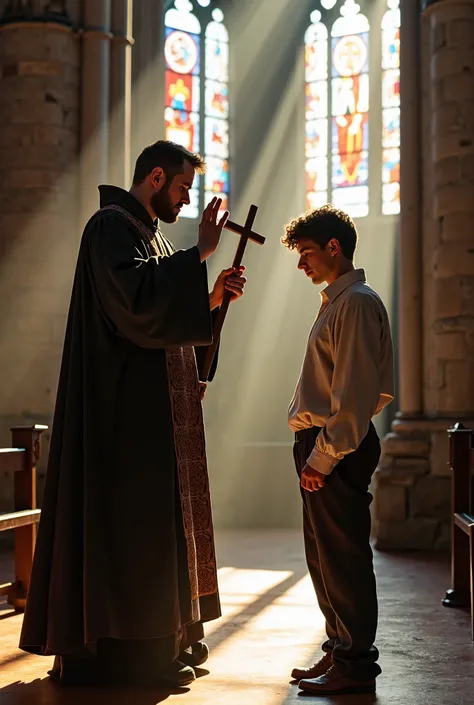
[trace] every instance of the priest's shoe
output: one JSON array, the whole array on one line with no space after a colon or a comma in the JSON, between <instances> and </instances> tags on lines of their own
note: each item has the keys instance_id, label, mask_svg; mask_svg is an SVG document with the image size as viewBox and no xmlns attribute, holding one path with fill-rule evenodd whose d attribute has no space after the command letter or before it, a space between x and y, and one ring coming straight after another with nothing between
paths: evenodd
<instances>
[{"instance_id":1,"label":"priest's shoe","mask_svg":"<svg viewBox=\"0 0 474 705\"><path fill-rule=\"evenodd\" d=\"M183 687L188 685L196 679L195 671L190 666L186 665L177 659L166 669L159 674L159 682L171 687Z\"/></svg>"},{"instance_id":2,"label":"priest's shoe","mask_svg":"<svg viewBox=\"0 0 474 705\"><path fill-rule=\"evenodd\" d=\"M330 652L324 654L320 660L311 667L307 668L301 668L295 667L290 675L294 680L299 681L303 679L312 679L317 678L325 674L332 664L332 653Z\"/></svg>"},{"instance_id":3,"label":"priest's shoe","mask_svg":"<svg viewBox=\"0 0 474 705\"><path fill-rule=\"evenodd\" d=\"M337 671L336 666L332 665L325 674L317 678L301 680L298 685L303 691L320 696L329 695L358 694L375 693L376 690L375 679L369 681L359 682L345 677Z\"/></svg>"},{"instance_id":4,"label":"priest's shoe","mask_svg":"<svg viewBox=\"0 0 474 705\"><path fill-rule=\"evenodd\" d=\"M209 654L209 648L204 642L197 642L191 645L190 650L187 650L180 652L179 659L182 663L192 667L197 667L202 665L208 660Z\"/></svg>"}]
</instances>

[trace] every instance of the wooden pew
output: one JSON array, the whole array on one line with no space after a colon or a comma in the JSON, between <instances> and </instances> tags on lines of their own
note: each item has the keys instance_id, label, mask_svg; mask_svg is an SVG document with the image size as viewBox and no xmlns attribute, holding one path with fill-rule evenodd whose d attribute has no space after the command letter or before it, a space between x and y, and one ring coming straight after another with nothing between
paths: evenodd
<instances>
[{"instance_id":1,"label":"wooden pew","mask_svg":"<svg viewBox=\"0 0 474 705\"><path fill-rule=\"evenodd\" d=\"M36 468L41 452L41 436L48 426L36 425L12 428L12 448L0 449L0 473L8 472L14 474L14 512L0 515L0 531L14 530L14 536L15 582L0 585L0 595L7 595L9 603L18 611L23 611L26 603L26 596L29 586L36 536L37 526L40 516L40 511L37 507L36 496Z\"/></svg>"},{"instance_id":2,"label":"wooden pew","mask_svg":"<svg viewBox=\"0 0 474 705\"><path fill-rule=\"evenodd\" d=\"M471 637L474 642L474 454L473 431L464 427L462 423L458 423L448 431L450 442L450 464L452 472L452 508L451 587L447 592L442 604L451 607L470 607L471 613Z\"/></svg>"}]
</instances>

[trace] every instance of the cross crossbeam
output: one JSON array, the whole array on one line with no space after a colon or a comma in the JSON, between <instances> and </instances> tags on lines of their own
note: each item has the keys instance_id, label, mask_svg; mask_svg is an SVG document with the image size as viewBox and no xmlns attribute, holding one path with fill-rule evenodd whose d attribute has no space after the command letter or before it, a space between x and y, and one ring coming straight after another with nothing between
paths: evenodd
<instances>
[{"instance_id":1,"label":"cross crossbeam","mask_svg":"<svg viewBox=\"0 0 474 705\"><path fill-rule=\"evenodd\" d=\"M228 220L225 226L226 229L237 234L242 235L244 232L245 227L235 223L232 221ZM263 245L265 242L265 238L252 230L251 229L248 235L248 239L258 244Z\"/></svg>"},{"instance_id":2,"label":"cross crossbeam","mask_svg":"<svg viewBox=\"0 0 474 705\"><path fill-rule=\"evenodd\" d=\"M240 225L228 220L224 228L240 235L240 239L233 263L233 268L237 269L241 265L243 257L248 241L252 241L261 245L265 244L265 238L252 230L258 209L259 208L251 204L244 227ZM231 293L226 291L216 322L213 334L213 342L209 347L201 374L201 381L206 382L208 378L219 343L222 329L231 299Z\"/></svg>"}]
</instances>

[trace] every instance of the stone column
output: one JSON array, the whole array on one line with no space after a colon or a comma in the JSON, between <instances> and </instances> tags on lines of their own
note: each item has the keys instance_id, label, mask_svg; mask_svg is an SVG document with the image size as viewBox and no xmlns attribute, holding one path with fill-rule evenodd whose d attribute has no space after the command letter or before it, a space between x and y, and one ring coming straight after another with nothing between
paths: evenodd
<instances>
[{"instance_id":1,"label":"stone column","mask_svg":"<svg viewBox=\"0 0 474 705\"><path fill-rule=\"evenodd\" d=\"M425 6L421 62L411 63L409 57L415 42L406 35L418 24L413 3L409 20L402 15L402 107L402 157L412 169L418 160L409 154L406 138L410 134L409 123L423 135L422 151L423 181L423 222L418 231L413 218L408 217L410 174L402 170L402 232L401 281L410 289L417 275L423 286L423 317L415 331L415 316L406 292L402 292L401 321L400 357L401 411L384 443L381 463L376 475L375 535L378 548L446 548L449 544L450 485L447 429L458 420L473 426L474 408L474 236L472 229L474 200L474 0L434 0ZM403 96L412 79L413 67L421 64L424 68L420 93L423 97L422 111L404 109ZM422 243L423 266L420 274L410 257L403 258L403 245L409 243L409 236L416 240L414 251L418 254ZM420 331L423 338L422 395L420 400L418 357L410 335L420 341ZM408 12L409 0L403 7Z\"/></svg>"},{"instance_id":2,"label":"stone column","mask_svg":"<svg viewBox=\"0 0 474 705\"><path fill-rule=\"evenodd\" d=\"M84 225L99 205L97 188L99 184L107 182L109 177L109 117L110 69L110 45L112 36L110 31L111 19L111 0L84 0L83 15L82 44L82 84L81 107L81 151L80 156L81 178L80 201L80 226Z\"/></svg>"},{"instance_id":3,"label":"stone column","mask_svg":"<svg viewBox=\"0 0 474 705\"><path fill-rule=\"evenodd\" d=\"M49 424L54 404L66 316L77 248L77 171L79 92L79 42L71 26L65 2L37 2L33 4L9 1L0 17L0 378L0 446L10 442L9 425L35 422ZM0 502L11 494L11 478L1 478Z\"/></svg>"},{"instance_id":4,"label":"stone column","mask_svg":"<svg viewBox=\"0 0 474 705\"><path fill-rule=\"evenodd\" d=\"M112 0L112 30L110 88L110 133L109 156L110 178L111 183L128 188L130 180L130 169L131 85L132 37L132 0Z\"/></svg>"},{"instance_id":5,"label":"stone column","mask_svg":"<svg viewBox=\"0 0 474 705\"><path fill-rule=\"evenodd\" d=\"M145 147L164 136L164 113L165 91L164 68L164 0L136 0L133 4L133 31L135 36L140 38L133 49L132 72L132 135L131 140L132 168L136 158Z\"/></svg>"},{"instance_id":6,"label":"stone column","mask_svg":"<svg viewBox=\"0 0 474 705\"><path fill-rule=\"evenodd\" d=\"M421 104L421 84L419 67L421 58L418 8L415 0L401 0L401 45L403 49L401 56L401 73L403 77L401 84L401 174L400 184L402 206L400 217L400 228L398 274L399 281L398 296L399 339L398 344L399 370L399 409L403 417L420 416L423 407L422 392L422 319L421 216L421 143L420 126Z\"/></svg>"}]
</instances>

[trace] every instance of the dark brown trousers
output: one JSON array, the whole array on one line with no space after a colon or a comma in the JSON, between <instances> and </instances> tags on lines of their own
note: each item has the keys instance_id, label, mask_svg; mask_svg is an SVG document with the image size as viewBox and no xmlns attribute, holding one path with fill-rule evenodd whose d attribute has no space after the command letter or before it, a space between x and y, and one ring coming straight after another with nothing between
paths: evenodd
<instances>
[{"instance_id":1,"label":"dark brown trousers","mask_svg":"<svg viewBox=\"0 0 474 705\"><path fill-rule=\"evenodd\" d=\"M379 654L374 644L377 626L378 606L370 536L371 519L369 509L372 497L368 489L380 456L380 442L372 423L367 435L356 451L344 457L327 478L324 486L320 491L309 492L300 487L303 501L304 538L307 563L320 608L325 618L328 638L322 649L333 652L333 659L340 672L350 678L360 681L370 680L382 672L377 662ZM320 430L314 427L297 433L294 448L294 458L299 478Z\"/></svg>"}]
</instances>

